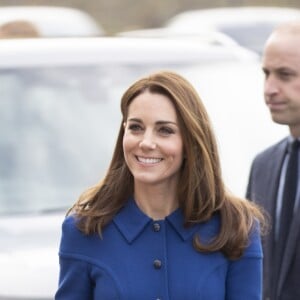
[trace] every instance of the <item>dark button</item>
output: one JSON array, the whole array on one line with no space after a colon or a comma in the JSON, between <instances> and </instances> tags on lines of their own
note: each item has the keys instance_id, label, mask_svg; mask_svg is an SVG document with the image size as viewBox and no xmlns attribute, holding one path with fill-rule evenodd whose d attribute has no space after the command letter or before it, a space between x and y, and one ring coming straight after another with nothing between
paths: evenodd
<instances>
[{"instance_id":1,"label":"dark button","mask_svg":"<svg viewBox=\"0 0 300 300\"><path fill-rule=\"evenodd\" d=\"M153 223L153 229L155 232L159 232L160 230L160 224L158 223Z\"/></svg>"},{"instance_id":2,"label":"dark button","mask_svg":"<svg viewBox=\"0 0 300 300\"><path fill-rule=\"evenodd\" d=\"M153 263L154 267L154 268L159 269L161 268L162 264L162 262L160 260L156 259L156 261L155 259Z\"/></svg>"}]
</instances>

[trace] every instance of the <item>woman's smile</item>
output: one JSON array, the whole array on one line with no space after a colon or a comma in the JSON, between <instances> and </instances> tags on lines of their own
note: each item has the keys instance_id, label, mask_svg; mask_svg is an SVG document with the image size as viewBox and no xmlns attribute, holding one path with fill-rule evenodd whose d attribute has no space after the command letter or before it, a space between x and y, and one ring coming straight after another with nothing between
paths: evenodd
<instances>
[{"instance_id":1,"label":"woman's smile","mask_svg":"<svg viewBox=\"0 0 300 300\"><path fill-rule=\"evenodd\" d=\"M138 161L139 162L144 164L148 164L151 165L156 164L162 161L164 159L160 158L148 157L136 156L136 157Z\"/></svg>"}]
</instances>

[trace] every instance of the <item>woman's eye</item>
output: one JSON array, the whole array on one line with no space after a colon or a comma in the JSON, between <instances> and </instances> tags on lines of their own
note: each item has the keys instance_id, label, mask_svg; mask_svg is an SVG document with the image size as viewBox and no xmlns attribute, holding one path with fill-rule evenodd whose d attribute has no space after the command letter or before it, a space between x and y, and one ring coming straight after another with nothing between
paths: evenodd
<instances>
[{"instance_id":1,"label":"woman's eye","mask_svg":"<svg viewBox=\"0 0 300 300\"><path fill-rule=\"evenodd\" d=\"M159 132L165 135L169 135L174 133L174 130L172 128L166 127L161 127L159 130Z\"/></svg>"},{"instance_id":2,"label":"woman's eye","mask_svg":"<svg viewBox=\"0 0 300 300\"><path fill-rule=\"evenodd\" d=\"M140 125L138 124L131 124L128 126L129 130L134 131L138 131L142 129Z\"/></svg>"}]
</instances>

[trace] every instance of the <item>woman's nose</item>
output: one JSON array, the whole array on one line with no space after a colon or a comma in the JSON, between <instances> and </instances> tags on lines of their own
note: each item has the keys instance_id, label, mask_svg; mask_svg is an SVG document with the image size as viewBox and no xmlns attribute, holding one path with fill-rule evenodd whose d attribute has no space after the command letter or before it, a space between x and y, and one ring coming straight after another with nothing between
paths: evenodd
<instances>
[{"instance_id":1,"label":"woman's nose","mask_svg":"<svg viewBox=\"0 0 300 300\"><path fill-rule=\"evenodd\" d=\"M152 135L150 134L145 134L142 138L139 144L139 146L143 149L154 149L156 148L156 144L154 139Z\"/></svg>"}]
</instances>

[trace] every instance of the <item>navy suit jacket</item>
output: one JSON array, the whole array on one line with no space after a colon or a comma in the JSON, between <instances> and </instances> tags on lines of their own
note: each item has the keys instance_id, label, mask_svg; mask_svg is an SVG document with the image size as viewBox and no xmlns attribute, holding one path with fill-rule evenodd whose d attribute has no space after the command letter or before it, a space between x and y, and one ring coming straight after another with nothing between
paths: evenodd
<instances>
[{"instance_id":1,"label":"navy suit jacket","mask_svg":"<svg viewBox=\"0 0 300 300\"><path fill-rule=\"evenodd\" d=\"M270 233L263 239L264 263L264 300L296 300L300 299L300 204L293 219L290 232L287 241L283 256L283 263L278 281L272 284L272 275L275 274L274 247L274 224L276 208L276 203L280 177L282 165L287 151L288 139L286 138L278 143L270 147L261 153L257 155L252 164L246 197L251 200L256 202L265 208L269 214L271 219L271 228Z\"/></svg>"},{"instance_id":2,"label":"navy suit jacket","mask_svg":"<svg viewBox=\"0 0 300 300\"><path fill-rule=\"evenodd\" d=\"M220 225L220 219L217 215L207 222L189 227L184 227L184 220L182 212L179 208L164 220L154 221L144 214L131 198L127 204L103 230L103 240L96 234L86 236L79 231L76 226L76 219L71 216L64 221L62 239L59 253L61 268L59 287L55 299L60 300L89 300L93 299L120 300L260 300L262 291L262 252L260 236L257 230L253 230L248 245L241 259L230 261L219 251L211 254L197 252L193 247L193 236L199 233L203 242L211 239L218 233Z\"/></svg>"}]
</instances>

